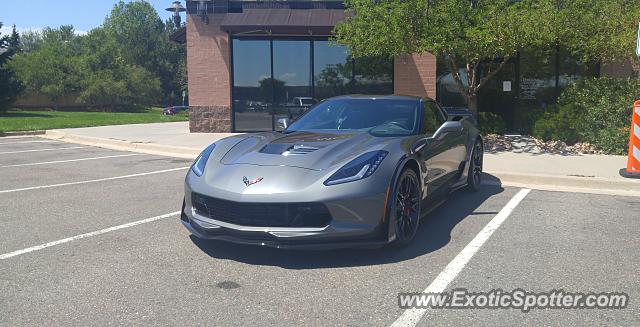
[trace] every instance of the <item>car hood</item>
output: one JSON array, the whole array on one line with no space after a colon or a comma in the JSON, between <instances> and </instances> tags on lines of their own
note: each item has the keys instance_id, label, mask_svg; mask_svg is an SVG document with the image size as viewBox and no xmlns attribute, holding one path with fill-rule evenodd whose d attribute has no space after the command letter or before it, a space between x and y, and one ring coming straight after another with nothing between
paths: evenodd
<instances>
[{"instance_id":1,"label":"car hood","mask_svg":"<svg viewBox=\"0 0 640 327\"><path fill-rule=\"evenodd\" d=\"M386 143L391 142L393 138L385 138L377 137L365 132L356 132L352 133L342 132L330 133L308 132L297 132L286 134L271 132L265 133L251 134L233 146L222 158L220 162L225 165L238 165L277 166L294 167L315 170L324 170L352 159L363 153L384 148Z\"/></svg>"}]
</instances>

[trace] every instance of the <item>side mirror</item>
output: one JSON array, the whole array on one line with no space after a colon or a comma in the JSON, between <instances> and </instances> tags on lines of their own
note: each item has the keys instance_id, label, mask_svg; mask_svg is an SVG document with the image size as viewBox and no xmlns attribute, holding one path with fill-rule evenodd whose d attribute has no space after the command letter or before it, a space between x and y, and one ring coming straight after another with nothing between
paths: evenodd
<instances>
[{"instance_id":1,"label":"side mirror","mask_svg":"<svg viewBox=\"0 0 640 327\"><path fill-rule=\"evenodd\" d=\"M281 118L277 120L278 126L280 128L285 129L289 126L291 122L289 118Z\"/></svg>"},{"instance_id":2,"label":"side mirror","mask_svg":"<svg viewBox=\"0 0 640 327\"><path fill-rule=\"evenodd\" d=\"M437 140L439 140L443 138L446 134L451 133L455 133L460 132L464 129L463 128L462 124L458 121L447 121L434 133L433 138Z\"/></svg>"}]
</instances>

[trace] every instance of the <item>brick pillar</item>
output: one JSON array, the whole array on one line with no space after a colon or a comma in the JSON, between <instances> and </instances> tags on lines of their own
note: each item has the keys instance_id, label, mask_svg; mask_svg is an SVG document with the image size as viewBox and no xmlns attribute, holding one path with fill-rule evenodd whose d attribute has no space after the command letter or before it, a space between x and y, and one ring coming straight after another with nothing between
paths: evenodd
<instances>
[{"instance_id":1,"label":"brick pillar","mask_svg":"<svg viewBox=\"0 0 640 327\"><path fill-rule=\"evenodd\" d=\"M436 57L428 52L423 54L418 54L399 56L394 59L394 94L417 96L425 96L436 99Z\"/></svg>"},{"instance_id":2,"label":"brick pillar","mask_svg":"<svg viewBox=\"0 0 640 327\"><path fill-rule=\"evenodd\" d=\"M190 115L190 132L231 132L232 128L231 119L231 102L230 71L231 65L229 40L228 33L221 31L219 25L224 15L218 14L210 14L210 25L206 25L197 15L187 15L187 61Z\"/></svg>"}]
</instances>

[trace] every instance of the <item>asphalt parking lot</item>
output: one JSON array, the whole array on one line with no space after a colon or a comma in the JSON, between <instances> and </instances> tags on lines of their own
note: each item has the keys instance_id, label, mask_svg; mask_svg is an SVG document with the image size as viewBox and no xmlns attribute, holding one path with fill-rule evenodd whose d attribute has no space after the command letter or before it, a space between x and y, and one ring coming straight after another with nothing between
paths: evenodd
<instances>
[{"instance_id":1,"label":"asphalt parking lot","mask_svg":"<svg viewBox=\"0 0 640 327\"><path fill-rule=\"evenodd\" d=\"M183 180L190 164L188 160L109 150L35 138L6 138L0 140L0 325L216 325L348 325L352 326L429 325L640 325L638 273L640 269L640 198L602 195L536 191L526 192L492 183L485 185L479 193L458 192L422 222L416 242L404 249L354 250L298 252L195 240L180 224L178 213L182 201ZM527 313L511 309L426 309L403 321L409 313L398 307L398 292L420 292L436 284L446 289L463 288L476 291L523 289L538 292L560 289L575 292L627 292L631 301L626 309L537 309ZM475 242L480 234L486 236L480 247L469 253L468 244ZM509 209L516 195L524 195L521 201ZM505 219L496 225L496 216Z\"/></svg>"}]
</instances>

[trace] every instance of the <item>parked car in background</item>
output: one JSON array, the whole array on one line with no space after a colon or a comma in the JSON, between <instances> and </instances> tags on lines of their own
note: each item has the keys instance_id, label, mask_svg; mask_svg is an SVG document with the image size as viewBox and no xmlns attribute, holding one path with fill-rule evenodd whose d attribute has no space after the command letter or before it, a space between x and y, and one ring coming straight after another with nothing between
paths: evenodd
<instances>
[{"instance_id":1,"label":"parked car in background","mask_svg":"<svg viewBox=\"0 0 640 327\"><path fill-rule=\"evenodd\" d=\"M294 97L291 102L285 103L280 106L281 108L285 109L289 119L294 120L303 114L310 108L318 102L316 99L309 97Z\"/></svg>"},{"instance_id":2,"label":"parked car in background","mask_svg":"<svg viewBox=\"0 0 640 327\"><path fill-rule=\"evenodd\" d=\"M292 102L294 106L305 107L307 108L312 106L318 102L314 99L310 97L294 97Z\"/></svg>"},{"instance_id":3,"label":"parked car in background","mask_svg":"<svg viewBox=\"0 0 640 327\"><path fill-rule=\"evenodd\" d=\"M164 109L162 113L164 115L173 115L177 114L181 112L188 111L189 107L187 106L172 106Z\"/></svg>"}]
</instances>

